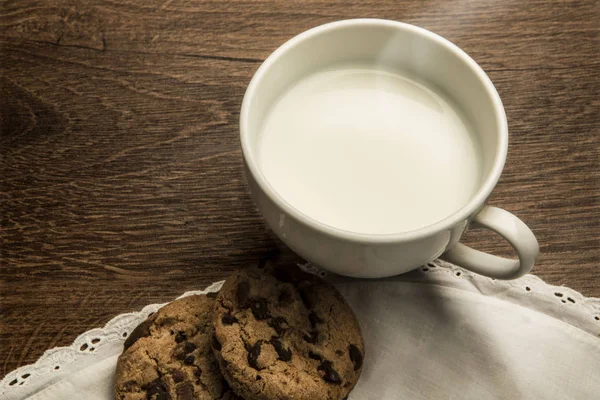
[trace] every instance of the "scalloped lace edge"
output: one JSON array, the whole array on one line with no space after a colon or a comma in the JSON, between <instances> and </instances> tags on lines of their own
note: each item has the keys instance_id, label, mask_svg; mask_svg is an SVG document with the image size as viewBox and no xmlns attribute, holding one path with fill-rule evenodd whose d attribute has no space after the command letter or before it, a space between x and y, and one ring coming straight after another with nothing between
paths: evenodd
<instances>
[{"instance_id":1,"label":"scalloped lace edge","mask_svg":"<svg viewBox=\"0 0 600 400\"><path fill-rule=\"evenodd\" d=\"M566 304L577 308L596 321L600 321L600 298L590 297L586 297L579 292L565 286L555 286L547 283L536 275L528 274L520 278L512 280L498 280L479 275L442 260L438 259L419 269L423 272L452 274L455 278L469 279L484 284L499 286L506 286L533 293L548 296L559 305ZM430 269L427 268L433 266L435 267Z\"/></svg>"}]
</instances>

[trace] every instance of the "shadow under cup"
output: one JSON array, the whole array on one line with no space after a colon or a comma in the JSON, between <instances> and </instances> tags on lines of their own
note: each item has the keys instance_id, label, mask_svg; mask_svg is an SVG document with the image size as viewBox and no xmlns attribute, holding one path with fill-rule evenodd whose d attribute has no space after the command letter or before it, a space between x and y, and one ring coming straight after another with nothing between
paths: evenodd
<instances>
[{"instance_id":1,"label":"shadow under cup","mask_svg":"<svg viewBox=\"0 0 600 400\"><path fill-rule=\"evenodd\" d=\"M505 161L508 144L508 133L505 113L500 99L490 80L476 63L459 48L439 36L418 27L391 21L365 19L328 24L300 34L277 49L263 64L252 79L245 96L240 119L242 145L250 188L257 205L273 230L284 242L300 255L334 272L352 276L388 276L408 271L434 259L459 240L470 217L482 207L499 178ZM412 76L449 98L462 111L479 143L481 172L479 186L463 209L432 225L413 232L413 237L393 238L394 235L364 235L343 231L320 223L294 209L269 186L256 160L263 123L272 107L285 91L303 78L324 69L343 64L368 64ZM426 238L438 225L445 231L445 235ZM392 245L400 239L406 242L404 248L393 249ZM395 267L384 267L394 259L404 259ZM320 256L324 252L337 252L337 255ZM373 265L380 270L364 272ZM371 246L374 242L378 243L378 249ZM308 235L305 228L311 231Z\"/></svg>"}]
</instances>

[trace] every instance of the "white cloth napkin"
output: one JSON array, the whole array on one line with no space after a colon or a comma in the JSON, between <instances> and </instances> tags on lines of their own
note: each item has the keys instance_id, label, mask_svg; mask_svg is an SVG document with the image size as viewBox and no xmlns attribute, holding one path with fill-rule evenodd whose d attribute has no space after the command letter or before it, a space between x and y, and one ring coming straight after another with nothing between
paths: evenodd
<instances>
[{"instance_id":1,"label":"white cloth napkin","mask_svg":"<svg viewBox=\"0 0 600 400\"><path fill-rule=\"evenodd\" d=\"M365 362L360 380L349 400L416 399L600 399L600 300L587 299L570 289L550 286L530 275L515 281L503 282L477 276L454 266L438 261L418 271L399 277L383 280L350 280L333 278L338 288L357 314L366 343ZM0 398L8 400L28 398L37 400L78 399L101 400L113 398L113 378L117 358L122 349L124 333L128 333L151 312L161 305L149 305L140 312L118 316L101 329L93 330L80 336L71 347L48 351L36 364L11 372L0 383ZM219 282L206 290L213 291L221 287Z\"/></svg>"}]
</instances>

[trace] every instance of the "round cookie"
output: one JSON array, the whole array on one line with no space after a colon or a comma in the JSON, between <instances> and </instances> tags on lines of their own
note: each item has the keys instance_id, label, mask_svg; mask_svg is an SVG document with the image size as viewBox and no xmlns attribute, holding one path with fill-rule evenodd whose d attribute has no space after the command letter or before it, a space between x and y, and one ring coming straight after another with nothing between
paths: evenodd
<instances>
[{"instance_id":1,"label":"round cookie","mask_svg":"<svg viewBox=\"0 0 600 400\"><path fill-rule=\"evenodd\" d=\"M115 382L115 399L120 400L180 400L209 399L237 399L223 379L210 345L213 334L213 330L211 322L214 299L203 295L194 295L175 301L163 307L132 331L125 343L124 351L118 359Z\"/></svg>"},{"instance_id":2,"label":"round cookie","mask_svg":"<svg viewBox=\"0 0 600 400\"><path fill-rule=\"evenodd\" d=\"M338 400L346 397L358 380L361 370L364 352L364 344L358 323L352 310L334 287L318 278L295 267L282 267L260 266L236 271L224 284L217 297L213 317L215 332L213 348L224 376L234 391L247 400L313 400L317 399Z\"/></svg>"}]
</instances>

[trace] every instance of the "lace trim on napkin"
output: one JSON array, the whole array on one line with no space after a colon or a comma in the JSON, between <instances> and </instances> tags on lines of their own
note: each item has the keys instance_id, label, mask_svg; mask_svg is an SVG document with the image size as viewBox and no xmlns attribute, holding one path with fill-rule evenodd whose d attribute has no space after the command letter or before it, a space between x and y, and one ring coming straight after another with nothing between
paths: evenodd
<instances>
[{"instance_id":1,"label":"lace trim on napkin","mask_svg":"<svg viewBox=\"0 0 600 400\"><path fill-rule=\"evenodd\" d=\"M586 316L587 320L586 327L568 320L571 324L600 338L600 298L586 297L577 291L564 286L554 286L547 283L535 275L528 274L518 279L505 281L493 279L479 275L441 260L436 260L420 268L420 272L431 275L449 275L455 278L469 281L477 287L478 291L485 295L500 297L504 299L550 315L558 319L565 320L564 315L573 309ZM540 309L542 305L552 305L552 309L546 308ZM586 329L588 325L592 329Z\"/></svg>"},{"instance_id":2,"label":"lace trim on napkin","mask_svg":"<svg viewBox=\"0 0 600 400\"><path fill-rule=\"evenodd\" d=\"M398 278L399 280L455 287L459 289L477 291L487 296L494 296L546 314L569 323L595 336L600 337L600 298L587 298L576 291L565 287L549 285L535 275L527 275L514 281L500 281L481 276L440 260L437 260ZM116 342L124 342L131 331L151 314L167 303L148 305L138 312L121 314L112 319L102 328L93 329L78 336L71 346L47 350L34 364L21 367L11 372L0 381L0 396L9 393L15 393L31 385L41 387L57 379L69 369L82 362L82 359L99 353L110 344ZM218 291L224 282L220 280L203 290L186 292L180 298L192 295ZM307 271L325 277L328 273L313 265L308 263L299 266Z\"/></svg>"}]
</instances>

